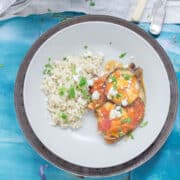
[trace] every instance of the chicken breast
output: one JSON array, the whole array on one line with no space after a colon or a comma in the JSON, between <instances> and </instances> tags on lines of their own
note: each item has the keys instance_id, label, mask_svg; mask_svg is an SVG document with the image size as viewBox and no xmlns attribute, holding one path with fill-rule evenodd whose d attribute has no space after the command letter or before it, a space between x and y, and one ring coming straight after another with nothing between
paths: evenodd
<instances>
[{"instance_id":1,"label":"chicken breast","mask_svg":"<svg viewBox=\"0 0 180 180\"><path fill-rule=\"evenodd\" d=\"M138 97L132 104L127 106L128 107L121 107L111 102L107 102L100 107L96 109L96 114L98 122L98 129L103 135L107 143L113 143L120 139L122 137L135 129L144 117L145 106L144 103L141 98Z\"/></svg>"}]
</instances>

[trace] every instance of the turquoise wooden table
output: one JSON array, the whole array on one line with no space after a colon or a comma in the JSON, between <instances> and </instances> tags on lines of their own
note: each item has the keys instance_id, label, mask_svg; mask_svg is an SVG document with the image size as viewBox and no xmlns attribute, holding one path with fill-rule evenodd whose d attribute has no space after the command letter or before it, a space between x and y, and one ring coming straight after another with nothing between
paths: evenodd
<instances>
[{"instance_id":1,"label":"turquoise wooden table","mask_svg":"<svg viewBox=\"0 0 180 180\"><path fill-rule=\"evenodd\" d=\"M40 157L29 145L21 131L16 118L13 99L14 83L19 66L28 50L36 39L43 33L56 24L67 19L75 16L84 15L80 13L64 12L66 13L48 14L37 16L31 16L24 18L16 18L0 22L0 180L40 180L38 179L46 180L77 180L78 178L68 173L58 169ZM108 178L102 178L102 180L129 180L127 179L136 180L180 180L180 115L178 110L177 118L172 132L162 149L149 161L142 166L129 173ZM168 54L173 64L177 74L178 82L180 81L180 25L174 25L165 25L161 34L157 39ZM140 27L147 31L149 25L145 23L146 24L139 24ZM92 178L84 178L89 180Z\"/></svg>"}]
</instances>

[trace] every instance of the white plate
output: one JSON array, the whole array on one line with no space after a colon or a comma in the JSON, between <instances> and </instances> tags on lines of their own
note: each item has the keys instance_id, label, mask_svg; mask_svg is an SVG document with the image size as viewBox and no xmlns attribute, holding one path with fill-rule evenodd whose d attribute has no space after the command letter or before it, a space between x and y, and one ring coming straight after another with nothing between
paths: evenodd
<instances>
[{"instance_id":1,"label":"white plate","mask_svg":"<svg viewBox=\"0 0 180 180\"><path fill-rule=\"evenodd\" d=\"M141 35L128 27L103 20L97 20L85 21L74 22L70 25L60 30L56 30L46 37L41 38L44 42L37 48L33 52L32 57L25 76L23 94L24 102L24 106L27 118L33 131L37 137L47 149L54 154L68 162L84 167L95 168L105 168L124 164L137 157L149 147L153 143L160 133L166 121L170 106L170 96L171 92L168 74L159 54L146 39ZM94 52L103 52L106 60L113 59L118 59L119 54L123 52L127 52L127 56L120 61L124 63L134 62L138 66L142 67L144 72L144 78L147 100L144 120L148 121L148 125L143 128L138 128L133 132L134 140L128 139L129 140L121 139L118 143L111 145L105 143L101 135L98 134L96 120L92 112L87 113L83 119L82 128L77 130L63 129L59 127L54 127L50 125L51 120L48 112L44 94L40 89L43 75L42 70L50 56L54 61L68 55L78 55L84 52L84 45L88 45L88 49Z\"/></svg>"}]
</instances>

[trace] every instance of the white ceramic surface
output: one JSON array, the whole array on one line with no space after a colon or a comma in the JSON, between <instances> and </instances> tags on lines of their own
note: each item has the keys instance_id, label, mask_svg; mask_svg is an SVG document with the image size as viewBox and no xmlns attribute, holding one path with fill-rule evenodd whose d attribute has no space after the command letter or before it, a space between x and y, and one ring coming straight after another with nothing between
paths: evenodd
<instances>
[{"instance_id":1,"label":"white ceramic surface","mask_svg":"<svg viewBox=\"0 0 180 180\"><path fill-rule=\"evenodd\" d=\"M161 130L165 122L168 113L170 100L170 88L167 73L158 55L152 47L141 37L132 31L122 26L104 22L84 22L66 28L51 36L36 52L28 68L25 79L24 88L24 104L28 119L33 130L42 143L51 151L63 159L78 165L89 167L98 167L96 168L108 167L121 164L135 158L149 147L157 137ZM50 124L50 117L46 107L45 97L40 89L42 78L42 70L48 59L50 57L54 60L58 60L65 56L75 54L77 55L84 52L84 45L88 45L89 50L96 52L103 52L106 60L113 59L118 59L119 54L123 52L127 52L127 56L123 59L121 61L125 63L132 62L142 67L144 71L144 78L147 100L145 117L144 119L149 122L147 126L143 128L137 128L134 132L134 140L128 139L129 140L121 139L118 143L111 145L106 144L103 139L102 136L97 133L97 127L96 120L92 112L90 112L85 115L83 119L83 127L77 130L63 129L59 127L52 127ZM130 59L132 55L134 58ZM109 42L112 42L111 46Z\"/></svg>"}]
</instances>

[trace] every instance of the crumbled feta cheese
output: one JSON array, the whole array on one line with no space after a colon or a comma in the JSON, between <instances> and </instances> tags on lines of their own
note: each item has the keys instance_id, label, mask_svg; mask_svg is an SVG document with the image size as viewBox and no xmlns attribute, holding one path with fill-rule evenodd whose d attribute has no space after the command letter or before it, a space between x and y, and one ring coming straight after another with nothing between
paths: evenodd
<instances>
[{"instance_id":1,"label":"crumbled feta cheese","mask_svg":"<svg viewBox=\"0 0 180 180\"><path fill-rule=\"evenodd\" d=\"M135 87L138 91L139 87L139 84L137 83L136 82Z\"/></svg>"},{"instance_id":2,"label":"crumbled feta cheese","mask_svg":"<svg viewBox=\"0 0 180 180\"><path fill-rule=\"evenodd\" d=\"M116 106L116 110L120 110L122 108L120 106Z\"/></svg>"},{"instance_id":3,"label":"crumbled feta cheese","mask_svg":"<svg viewBox=\"0 0 180 180\"><path fill-rule=\"evenodd\" d=\"M132 82L132 80L128 80L128 84L131 84Z\"/></svg>"},{"instance_id":4,"label":"crumbled feta cheese","mask_svg":"<svg viewBox=\"0 0 180 180\"><path fill-rule=\"evenodd\" d=\"M130 56L129 58L130 60L134 60L136 58L134 56Z\"/></svg>"},{"instance_id":5,"label":"crumbled feta cheese","mask_svg":"<svg viewBox=\"0 0 180 180\"><path fill-rule=\"evenodd\" d=\"M94 91L92 95L92 100L98 100L100 96L99 92L98 91Z\"/></svg>"},{"instance_id":6,"label":"crumbled feta cheese","mask_svg":"<svg viewBox=\"0 0 180 180\"><path fill-rule=\"evenodd\" d=\"M123 64L123 68L128 68L129 66L129 64Z\"/></svg>"},{"instance_id":7,"label":"crumbled feta cheese","mask_svg":"<svg viewBox=\"0 0 180 180\"><path fill-rule=\"evenodd\" d=\"M110 111L110 119L114 119L120 117L121 117L121 112L114 109Z\"/></svg>"},{"instance_id":8,"label":"crumbled feta cheese","mask_svg":"<svg viewBox=\"0 0 180 180\"><path fill-rule=\"evenodd\" d=\"M76 73L79 74L80 74L80 73L82 69L78 67L76 69Z\"/></svg>"},{"instance_id":9,"label":"crumbled feta cheese","mask_svg":"<svg viewBox=\"0 0 180 180\"><path fill-rule=\"evenodd\" d=\"M128 103L127 99L123 99L121 103L123 106L127 106L128 104Z\"/></svg>"},{"instance_id":10,"label":"crumbled feta cheese","mask_svg":"<svg viewBox=\"0 0 180 180\"><path fill-rule=\"evenodd\" d=\"M103 76L104 74L104 72L103 71L99 71L98 74L98 76Z\"/></svg>"},{"instance_id":11,"label":"crumbled feta cheese","mask_svg":"<svg viewBox=\"0 0 180 180\"><path fill-rule=\"evenodd\" d=\"M111 84L112 80L113 79L108 79L108 83L109 81Z\"/></svg>"},{"instance_id":12,"label":"crumbled feta cheese","mask_svg":"<svg viewBox=\"0 0 180 180\"><path fill-rule=\"evenodd\" d=\"M111 97L117 95L118 94L117 90L112 87L110 89L107 97Z\"/></svg>"},{"instance_id":13,"label":"crumbled feta cheese","mask_svg":"<svg viewBox=\"0 0 180 180\"><path fill-rule=\"evenodd\" d=\"M91 78L89 81L88 79L88 86L93 86L94 82Z\"/></svg>"},{"instance_id":14,"label":"crumbled feta cheese","mask_svg":"<svg viewBox=\"0 0 180 180\"><path fill-rule=\"evenodd\" d=\"M104 53L100 52L98 52L98 55L104 57Z\"/></svg>"},{"instance_id":15,"label":"crumbled feta cheese","mask_svg":"<svg viewBox=\"0 0 180 180\"><path fill-rule=\"evenodd\" d=\"M118 94L117 90L112 87L112 89L111 87L107 96L108 99L112 99L112 97L117 95Z\"/></svg>"},{"instance_id":16,"label":"crumbled feta cheese","mask_svg":"<svg viewBox=\"0 0 180 180\"><path fill-rule=\"evenodd\" d=\"M74 81L78 82L79 80L79 75L73 75L73 77Z\"/></svg>"}]
</instances>

